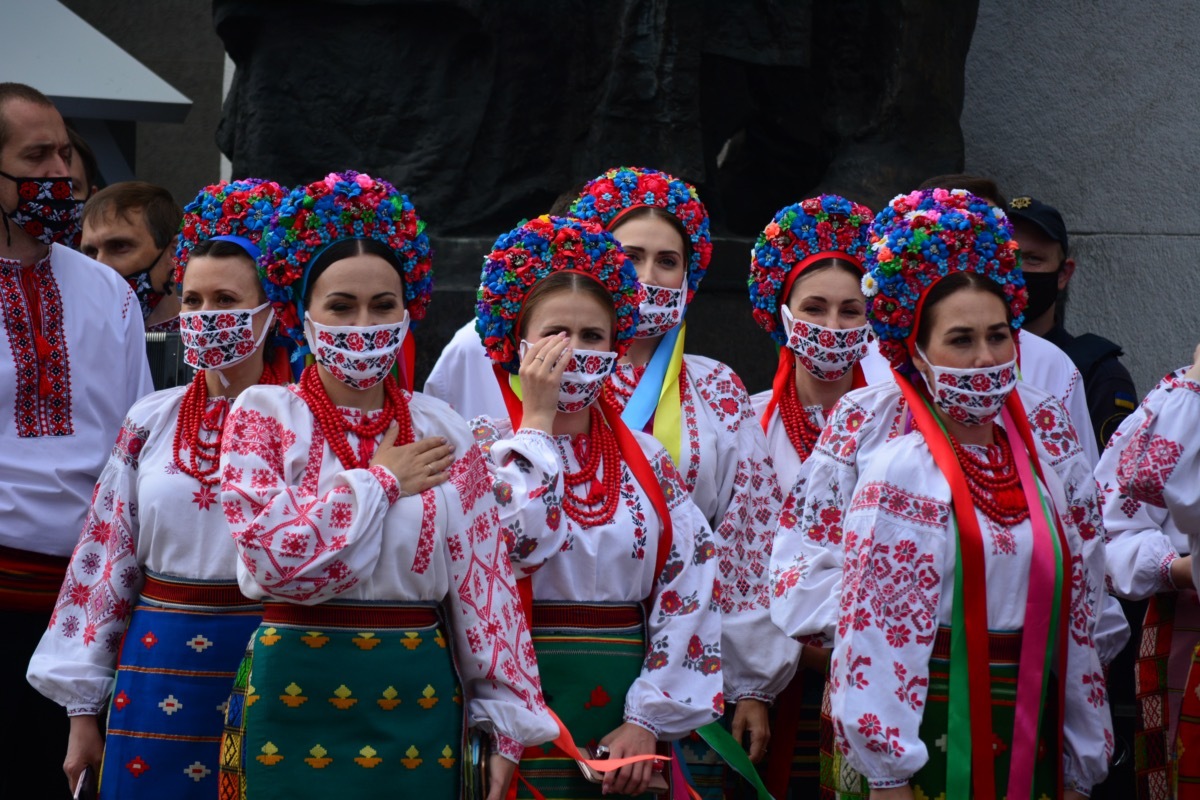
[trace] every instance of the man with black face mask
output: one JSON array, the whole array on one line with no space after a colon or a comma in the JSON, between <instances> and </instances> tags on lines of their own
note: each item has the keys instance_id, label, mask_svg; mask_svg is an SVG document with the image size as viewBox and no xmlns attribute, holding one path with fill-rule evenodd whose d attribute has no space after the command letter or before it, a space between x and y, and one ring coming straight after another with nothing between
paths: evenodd
<instances>
[{"instance_id":1,"label":"man with black face mask","mask_svg":"<svg viewBox=\"0 0 1200 800\"><path fill-rule=\"evenodd\" d=\"M84 254L115 270L128 282L137 297L147 331L177 331L180 300L174 292L173 261L177 233L182 219L182 210L166 188L142 181L128 181L110 185L93 196L84 207L82 216L83 230L81 250Z\"/></svg>"},{"instance_id":2,"label":"man with black face mask","mask_svg":"<svg viewBox=\"0 0 1200 800\"><path fill-rule=\"evenodd\" d=\"M78 230L80 203L72 197L70 171L72 148L63 120L49 99L24 84L0 83L0 358L0 630L4 630L4 657L0 659L0 683L11 720L19 721L20 735L8 737L6 752L11 767L0 771L0 797L62 797L64 751L53 743L64 742L68 726L61 709L31 688L24 679L27 663L52 614L76 619L80 635L86 637L92 615L103 612L104 604L72 595L56 603L68 561L83 525L95 483L109 458L138 457L118 436L128 406L152 389L137 301L128 285L116 274L66 246ZM115 530L112 546L127 546L127 536ZM95 647L116 647L116 642L96 642Z\"/></svg>"},{"instance_id":3,"label":"man with black face mask","mask_svg":"<svg viewBox=\"0 0 1200 800\"><path fill-rule=\"evenodd\" d=\"M1099 335L1088 333L1076 337L1067 332L1063 325L1067 288L1075 269L1075 263L1069 256L1068 234L1062 217L1058 210L1032 197L1020 196L1011 201L1007 210L1022 254L1022 265L1029 297L1023 328L1045 338L1066 352L1081 373L1097 445L1102 449L1121 423L1136 407L1137 397L1131 375L1119 361L1122 351L1119 345Z\"/></svg>"}]
</instances>

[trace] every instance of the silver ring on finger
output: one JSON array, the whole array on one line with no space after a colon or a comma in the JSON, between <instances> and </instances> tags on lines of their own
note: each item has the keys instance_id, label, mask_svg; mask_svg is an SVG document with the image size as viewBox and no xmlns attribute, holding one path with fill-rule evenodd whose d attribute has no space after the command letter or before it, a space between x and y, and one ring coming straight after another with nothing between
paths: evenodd
<instances>
[{"instance_id":1,"label":"silver ring on finger","mask_svg":"<svg viewBox=\"0 0 1200 800\"><path fill-rule=\"evenodd\" d=\"M428 476L432 477L435 473L435 469L433 463L427 465L427 472Z\"/></svg>"},{"instance_id":2,"label":"silver ring on finger","mask_svg":"<svg viewBox=\"0 0 1200 800\"><path fill-rule=\"evenodd\" d=\"M545 357L537 357L534 359L542 363L545 359Z\"/></svg>"}]
</instances>

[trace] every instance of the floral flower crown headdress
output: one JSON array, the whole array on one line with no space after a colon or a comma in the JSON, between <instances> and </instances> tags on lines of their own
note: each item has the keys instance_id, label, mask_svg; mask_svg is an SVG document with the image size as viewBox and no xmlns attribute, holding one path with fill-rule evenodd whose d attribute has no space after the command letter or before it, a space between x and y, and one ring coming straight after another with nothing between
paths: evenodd
<instances>
[{"instance_id":1,"label":"floral flower crown headdress","mask_svg":"<svg viewBox=\"0 0 1200 800\"><path fill-rule=\"evenodd\" d=\"M788 337L780 322L780 307L785 304L792 285L808 266L827 258L843 258L861 267L867 246L867 229L874 216L869 208L837 195L822 195L787 206L779 211L760 234L751 254L749 293L755 321L782 347Z\"/></svg>"},{"instance_id":2,"label":"floral flower crown headdress","mask_svg":"<svg viewBox=\"0 0 1200 800\"><path fill-rule=\"evenodd\" d=\"M261 240L268 224L287 190L275 182L254 178L249 178L230 182L223 181L203 188L192 201L185 206L177 246L173 258L175 284L181 283L193 250L204 240L217 239L239 244L256 263L261 253Z\"/></svg>"},{"instance_id":3,"label":"floral flower crown headdress","mask_svg":"<svg viewBox=\"0 0 1200 800\"><path fill-rule=\"evenodd\" d=\"M686 303L690 303L708 267L712 251L708 214L694 187L688 183L658 170L632 167L617 167L587 183L580 197L571 205L570 214L581 219L597 221L607 231L630 210L641 207L659 207L674 215L684 226L690 241Z\"/></svg>"},{"instance_id":4,"label":"floral flower crown headdress","mask_svg":"<svg viewBox=\"0 0 1200 800\"><path fill-rule=\"evenodd\" d=\"M613 237L594 222L544 215L525 222L497 239L490 254L484 260L476 305L476 329L490 358L510 373L517 374L520 365L517 326L526 297L535 285L553 273L566 271L582 273L596 280L612 295L616 313L615 350L621 356L627 351L637 324L638 310L644 291L637 279L636 270Z\"/></svg>"},{"instance_id":5,"label":"floral flower crown headdress","mask_svg":"<svg viewBox=\"0 0 1200 800\"><path fill-rule=\"evenodd\" d=\"M405 305L413 322L424 319L432 291L431 250L425 227L408 198L386 181L353 171L331 173L323 179L294 189L282 200L262 242L263 253L259 263L269 299L285 306L280 318L286 332L304 351L304 338L300 316L302 299L308 272L314 260L329 245L345 239L373 239L385 245L393 252L402 268Z\"/></svg>"},{"instance_id":6,"label":"floral flower crown headdress","mask_svg":"<svg viewBox=\"0 0 1200 800\"><path fill-rule=\"evenodd\" d=\"M974 272L997 282L1007 298L1014 332L1020 329L1027 300L1024 277L1019 267L1018 249L1009 220L1001 209L964 190L929 189L896 196L875 218L869 230L870 243L862 285L868 300L867 316L880 343L881 352L895 368L910 365L923 303L930 289L942 278L958 272Z\"/></svg>"}]
</instances>

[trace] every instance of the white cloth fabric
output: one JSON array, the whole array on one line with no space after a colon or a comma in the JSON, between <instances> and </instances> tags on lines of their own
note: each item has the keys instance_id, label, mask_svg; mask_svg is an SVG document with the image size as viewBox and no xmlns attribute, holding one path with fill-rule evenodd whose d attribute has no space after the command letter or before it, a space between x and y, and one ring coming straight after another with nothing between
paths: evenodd
<instances>
[{"instance_id":1,"label":"white cloth fabric","mask_svg":"<svg viewBox=\"0 0 1200 800\"><path fill-rule=\"evenodd\" d=\"M1092 431L1086 395L1080 373L1065 352L1047 340L1023 329L1019 335L1019 380L1036 387L1058 399L1065 408L1076 431ZM873 340L870 351L862 363L868 384L873 384L891 376L890 366L879 352L877 342ZM1094 438L1085 436L1080 443L1089 463L1094 466L1098 460L1099 454Z\"/></svg>"},{"instance_id":2,"label":"white cloth fabric","mask_svg":"<svg viewBox=\"0 0 1200 800\"><path fill-rule=\"evenodd\" d=\"M480 417L471 423L492 467L504 536L509 540L514 569L519 576L531 576L533 600L630 603L651 599L647 616L649 652L640 675L625 696L625 719L650 730L661 740L677 739L719 717L723 707L721 621L716 551L708 525L681 485L673 463L659 443L646 433L634 432L663 489L673 527L672 545L661 576L654 575L661 525L649 498L623 459L621 466L621 498L609 523L583 528L563 508L564 475L581 469L569 436L557 437L524 428L513 435L508 420L494 421Z\"/></svg>"},{"instance_id":3,"label":"white cloth fabric","mask_svg":"<svg viewBox=\"0 0 1200 800\"><path fill-rule=\"evenodd\" d=\"M1165 509L1176 530L1187 532L1186 552L1195 553L1200 545L1200 492L1197 487L1197 476L1200 472L1200 430L1195 423L1200 417L1200 384L1183 376L1184 369L1166 377L1148 394L1137 411L1125 423L1139 420L1128 428L1122 423L1122 443L1116 466L1116 485L1120 492L1136 501L1157 509ZM1194 560L1192 567L1193 581L1200 586L1200 572ZM1126 552L1118 545L1118 555ZM1184 552L1173 544L1177 552Z\"/></svg>"},{"instance_id":4,"label":"white cloth fabric","mask_svg":"<svg viewBox=\"0 0 1200 800\"><path fill-rule=\"evenodd\" d=\"M499 419L507 418L508 414L497 383L491 360L484 349L472 319L458 330L447 344L431 370L424 386L424 392L447 403L466 419L483 416Z\"/></svg>"},{"instance_id":5,"label":"white cloth fabric","mask_svg":"<svg viewBox=\"0 0 1200 800\"><path fill-rule=\"evenodd\" d=\"M111 689L122 635L143 586L145 571L191 580L232 581L236 578L237 552L221 507L218 490L204 487L176 466L173 443L184 386L150 394L132 406L101 476L52 617L28 668L29 682L44 695L67 708L68 714L96 714L103 708ZM228 401L218 398L209 401L208 410Z\"/></svg>"},{"instance_id":6,"label":"white cloth fabric","mask_svg":"<svg viewBox=\"0 0 1200 800\"><path fill-rule=\"evenodd\" d=\"M1132 414L1127 417L1113 435L1101 457L1095 473L1108 541L1106 546L1109 578L1112 590L1116 595L1133 600L1141 600L1161 592L1174 592L1176 588L1169 578L1170 565L1176 559L1191 552L1187 535L1181 531L1168 511L1164 508L1142 502L1119 489L1117 474L1118 466L1138 439L1135 434L1147 420L1147 405L1159 406L1166 388L1179 383L1186 369L1180 369L1163 380Z\"/></svg>"},{"instance_id":7,"label":"white cloth fabric","mask_svg":"<svg viewBox=\"0 0 1200 800\"><path fill-rule=\"evenodd\" d=\"M848 747L848 762L874 785L893 785L914 775L928 761L928 744L919 735L936 629L951 624L956 548L949 487L920 433L909 433L884 444L864 468L844 522L845 548L856 556L847 560L836 641L830 666L831 710L839 744ZM1086 791L1104 779L1112 746L1112 729L1102 668L1092 640L1093 610L1088 598L1084 545L1076 526L1065 526L1071 555L1069 573L1073 585L1066 669L1064 778L1067 786ZM1028 520L1005 528L977 511L984 542L988 628L999 632L1022 629L1032 551L1032 526ZM1047 471L1045 492L1059 510L1068 506L1063 487L1054 471Z\"/></svg>"},{"instance_id":8,"label":"white cloth fabric","mask_svg":"<svg viewBox=\"0 0 1200 800\"><path fill-rule=\"evenodd\" d=\"M128 408L153 389L145 352L143 323L137 300L127 283L115 272L69 248L53 244L47 259L60 301L59 308L69 367L70 421L72 432L68 435L19 436L17 398L24 381L18 377L15 359L19 351L29 350L9 334L15 316L27 313L23 291L5 298L0 325L0 511L0 546L58 556L69 556L78 540L96 482L104 466ZM5 287L20 285L17 276L24 269L43 269L47 260L28 268L0 258ZM51 314L42 314L44 330L51 326Z\"/></svg>"},{"instance_id":9,"label":"white cloth fabric","mask_svg":"<svg viewBox=\"0 0 1200 800\"><path fill-rule=\"evenodd\" d=\"M766 434L767 449L771 457L779 486L786 491L796 483L802 463L799 455L789 438L777 406L768 423ZM756 423L761 427L761 419L772 396L772 390L767 390L751 396L750 400ZM824 411L820 405L803 407L810 421L818 430L823 429L826 423Z\"/></svg>"},{"instance_id":10,"label":"white cloth fabric","mask_svg":"<svg viewBox=\"0 0 1200 800\"><path fill-rule=\"evenodd\" d=\"M909 431L908 413L899 387L891 381L848 392L835 407L812 455L805 464L781 511L772 560L772 618L787 633L828 647L834 641L846 548L843 536L843 522L860 477L891 441ZM1129 630L1116 600L1106 597L1104 536L1092 470L1071 421L1059 401L1027 383L1019 381L1017 390L1025 408L1041 461L1056 473L1065 490L1066 506L1058 508L1064 524L1082 540L1091 607L1113 617L1102 627L1110 634L1099 646L1103 657L1112 658L1127 642Z\"/></svg>"},{"instance_id":11,"label":"white cloth fabric","mask_svg":"<svg viewBox=\"0 0 1200 800\"><path fill-rule=\"evenodd\" d=\"M498 734L506 757L520 758L513 741L532 746L553 739L558 729L545 710L532 647L499 528L490 476L465 422L444 403L417 393L409 398L415 440L438 434L456 447L448 481L420 495L401 497L398 481L385 467L344 470L297 388L255 386L244 391L231 410L223 439L221 500L240 558L237 575L243 593L252 598L272 598L311 606L331 599L444 604L453 634L455 661L467 696L470 721ZM361 419L362 411L341 409L347 420ZM347 435L357 453L357 435Z\"/></svg>"},{"instance_id":12,"label":"white cloth fabric","mask_svg":"<svg viewBox=\"0 0 1200 800\"><path fill-rule=\"evenodd\" d=\"M678 468L684 483L712 530L718 550L718 569L722 582L723 644L726 698L734 703L743 696L770 702L789 684L799 660L799 646L771 623L768 573L775 523L783 498L770 458L766 440L741 379L726 364L701 356L684 354L681 387L681 450ZM614 387L627 386L620 377L632 382L636 373L630 364L622 364L611 381ZM626 398L616 391L613 397L622 405Z\"/></svg>"}]
</instances>

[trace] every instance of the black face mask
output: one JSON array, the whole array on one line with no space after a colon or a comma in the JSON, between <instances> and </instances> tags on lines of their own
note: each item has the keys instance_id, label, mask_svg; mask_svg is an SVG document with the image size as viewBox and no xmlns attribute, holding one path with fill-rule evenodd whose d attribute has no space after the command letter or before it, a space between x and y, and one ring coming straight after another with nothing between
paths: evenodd
<instances>
[{"instance_id":1,"label":"black face mask","mask_svg":"<svg viewBox=\"0 0 1200 800\"><path fill-rule=\"evenodd\" d=\"M1058 282L1062 268L1062 263L1054 272L1024 272L1024 276L1029 299L1024 315L1027 323L1039 318L1051 308L1057 301L1059 295Z\"/></svg>"},{"instance_id":2,"label":"black face mask","mask_svg":"<svg viewBox=\"0 0 1200 800\"><path fill-rule=\"evenodd\" d=\"M162 299L171 292L169 283L165 291L160 290L154 286L150 278L150 273L155 267L166 251L164 247L156 256L147 267L125 276L126 280L136 295L143 314L143 320L147 319Z\"/></svg>"},{"instance_id":3,"label":"black face mask","mask_svg":"<svg viewBox=\"0 0 1200 800\"><path fill-rule=\"evenodd\" d=\"M42 178L18 177L0 171L0 176L14 182L17 187L18 201L16 208L11 212L3 210L8 245L12 245L10 224L14 223L32 237L48 245L60 242L71 244L77 240L80 232L82 203L72 197L72 180L68 177L56 177Z\"/></svg>"}]
</instances>

